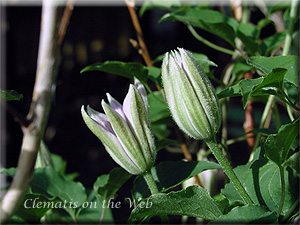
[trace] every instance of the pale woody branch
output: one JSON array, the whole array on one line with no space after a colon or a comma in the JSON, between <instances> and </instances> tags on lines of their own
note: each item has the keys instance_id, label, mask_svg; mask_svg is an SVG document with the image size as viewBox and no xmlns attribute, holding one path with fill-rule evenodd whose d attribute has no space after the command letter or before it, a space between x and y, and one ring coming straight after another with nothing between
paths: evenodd
<instances>
[{"instance_id":1,"label":"pale woody branch","mask_svg":"<svg viewBox=\"0 0 300 225\"><path fill-rule=\"evenodd\" d=\"M5 195L1 202L0 215L1 223L7 223L16 210L28 188L31 180L37 155L41 141L43 137L47 121L52 98L52 87L55 81L55 79L59 62L57 57L59 44L58 43L58 6L55 1L48 0L44 0L42 7L42 19L40 39L38 57L36 77L30 110L27 119L32 122L26 127L22 127L23 133L24 135L20 155L16 172L11 186Z\"/></svg>"}]
</instances>

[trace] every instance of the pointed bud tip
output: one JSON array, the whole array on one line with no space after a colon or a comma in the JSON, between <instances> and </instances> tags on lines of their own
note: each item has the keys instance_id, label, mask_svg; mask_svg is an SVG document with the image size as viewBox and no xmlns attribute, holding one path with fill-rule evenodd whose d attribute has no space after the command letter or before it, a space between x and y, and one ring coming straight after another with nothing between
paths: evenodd
<instances>
[{"instance_id":1,"label":"pointed bud tip","mask_svg":"<svg viewBox=\"0 0 300 225\"><path fill-rule=\"evenodd\" d=\"M87 113L85 111L85 106L83 104L81 107L81 113L82 115Z\"/></svg>"},{"instance_id":2,"label":"pointed bud tip","mask_svg":"<svg viewBox=\"0 0 300 225\"><path fill-rule=\"evenodd\" d=\"M103 108L109 106L105 101L103 98L101 101L101 105Z\"/></svg>"},{"instance_id":3,"label":"pointed bud tip","mask_svg":"<svg viewBox=\"0 0 300 225\"><path fill-rule=\"evenodd\" d=\"M106 95L109 103L110 102L111 102L112 99L115 99L108 93L106 93Z\"/></svg>"}]
</instances>

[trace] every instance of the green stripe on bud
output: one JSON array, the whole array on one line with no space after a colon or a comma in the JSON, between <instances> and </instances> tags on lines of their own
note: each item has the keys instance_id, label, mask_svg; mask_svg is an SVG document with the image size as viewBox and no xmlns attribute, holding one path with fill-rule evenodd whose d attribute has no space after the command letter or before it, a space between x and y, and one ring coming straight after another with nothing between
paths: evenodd
<instances>
[{"instance_id":1,"label":"green stripe on bud","mask_svg":"<svg viewBox=\"0 0 300 225\"><path fill-rule=\"evenodd\" d=\"M204 140L211 139L217 132L220 127L221 121L221 113L219 103L213 87L207 76L191 53L179 47L177 51L173 51L165 55L162 66L162 80L166 98L173 118L177 124L185 133L194 138Z\"/></svg>"},{"instance_id":2,"label":"green stripe on bud","mask_svg":"<svg viewBox=\"0 0 300 225\"><path fill-rule=\"evenodd\" d=\"M83 118L86 124L89 128L103 143L107 151L116 162L130 173L135 174L142 174L149 170L153 166L156 156L156 151L153 136L150 129L150 125L147 108L148 106L146 92L141 83L135 78L135 85L130 85L129 91L124 101L123 106L108 94L109 105L102 100L102 106L106 114L99 113L89 107L88 108L88 112L86 113L83 106L81 110Z\"/></svg>"}]
</instances>

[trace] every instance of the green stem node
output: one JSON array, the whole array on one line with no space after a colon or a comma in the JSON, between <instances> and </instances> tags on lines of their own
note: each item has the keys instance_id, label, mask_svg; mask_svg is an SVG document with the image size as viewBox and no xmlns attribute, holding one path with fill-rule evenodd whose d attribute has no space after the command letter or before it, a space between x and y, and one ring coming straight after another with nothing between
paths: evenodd
<instances>
[{"instance_id":1,"label":"green stem node","mask_svg":"<svg viewBox=\"0 0 300 225\"><path fill-rule=\"evenodd\" d=\"M251 205L254 204L247 192L246 192L239 179L238 179L229 162L224 156L217 143L215 137L211 138L213 139L207 140L206 139L206 143L213 153L215 157L219 163L230 180L233 184L235 188L239 193L243 200L247 205Z\"/></svg>"}]
</instances>

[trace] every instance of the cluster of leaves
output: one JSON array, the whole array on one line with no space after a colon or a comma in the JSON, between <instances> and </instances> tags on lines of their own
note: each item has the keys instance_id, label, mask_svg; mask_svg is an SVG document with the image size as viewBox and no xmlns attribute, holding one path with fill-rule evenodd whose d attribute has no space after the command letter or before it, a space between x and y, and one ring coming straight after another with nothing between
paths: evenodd
<instances>
[{"instance_id":1,"label":"cluster of leaves","mask_svg":"<svg viewBox=\"0 0 300 225\"><path fill-rule=\"evenodd\" d=\"M50 154L44 144L42 144L38 158L31 185L29 192L26 194L14 216L11 218L10 223L20 223L24 222L29 223L39 223L43 217L43 222L51 223L55 222L66 223L82 223L99 221L102 209L102 205L93 190L87 193L85 187L79 182L74 181L78 174L65 174L67 162L58 155L54 154ZM9 168L7 169L1 169L0 173L13 177L17 168ZM112 221L112 215L110 210L107 210L104 215L104 220ZM43 165L39 162L50 162L46 165ZM49 159L45 160L46 156Z\"/></svg>"},{"instance_id":2,"label":"cluster of leaves","mask_svg":"<svg viewBox=\"0 0 300 225\"><path fill-rule=\"evenodd\" d=\"M20 100L23 98L23 95L13 90L0 90L0 99L7 101Z\"/></svg>"},{"instance_id":3,"label":"cluster of leaves","mask_svg":"<svg viewBox=\"0 0 300 225\"><path fill-rule=\"evenodd\" d=\"M267 134L261 145L256 149L253 158L245 165L238 166L234 170L255 204L246 206L230 181L217 196L211 196L207 190L199 186L190 186L183 190L175 191L171 190L196 175L206 170L219 169L220 165L209 161L185 162L166 162L158 163L151 171L160 193L151 195L149 190L142 176L138 176L134 181L132 192L132 198L139 204L133 209L129 219L131 222L148 221L153 216L175 215L197 217L215 223L233 222L248 223L291 223L299 213L299 143L298 139L299 125L299 117L289 123L278 126L276 131L264 130ZM273 21L268 17L277 10L284 10L283 18L286 25L290 22L288 6L282 5L269 7L267 17L261 20L256 24L238 22L234 19L208 7L200 7L184 6L178 1L146 1L140 10L141 17L147 10L158 8L170 11L159 21L173 20L191 26L196 27L219 37L230 44L234 49L242 52L233 59L231 78L231 83L225 84L219 79L218 95L219 99L241 96L244 109L249 99L263 99L267 96L273 95L289 107L299 110L295 103L295 94L298 89L298 56L279 56L269 57L270 53L279 48L285 38L287 31L273 34L265 39L261 39L261 30ZM100 220L112 221L110 209L102 208L102 204L110 200L122 186L132 175L120 168L115 168L108 174L101 175L94 184L94 189L87 195L86 190L81 183L73 181L74 176L65 174L65 162L58 156L52 155L51 160L54 164L35 169L33 182L30 191L26 196L15 216L29 222L37 222L44 218L50 221L60 221L65 222L96 221ZM152 91L147 83L152 82L161 87L161 69L157 67L148 67L138 63L128 63L116 61L108 61L88 66L81 71L100 71L125 77L131 79L136 76L145 86L148 91L149 115L153 132L156 138L157 151L171 145L178 145L178 141L169 138L173 123L167 106L160 91ZM206 55L192 52L195 57L206 73L213 79L218 80L209 69L216 66ZM56 209L49 207L28 209L23 206L41 202L51 202L58 205L66 202L76 202L76 207L63 207ZM243 79L242 74L249 71L256 71L259 77L254 79ZM13 92L0 92L8 100L21 97ZM85 202L97 202L98 208L84 208ZM1 171L9 176L14 175L14 168ZM159 56L153 61L159 63L163 56ZM151 202L151 207L143 207L146 202ZM252 132L262 133L261 129ZM237 44L237 39L241 40L241 44ZM37 202L29 201L37 198ZM296 22L292 27L298 27Z\"/></svg>"}]
</instances>

